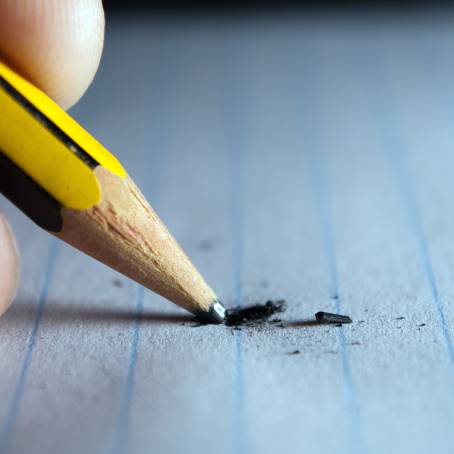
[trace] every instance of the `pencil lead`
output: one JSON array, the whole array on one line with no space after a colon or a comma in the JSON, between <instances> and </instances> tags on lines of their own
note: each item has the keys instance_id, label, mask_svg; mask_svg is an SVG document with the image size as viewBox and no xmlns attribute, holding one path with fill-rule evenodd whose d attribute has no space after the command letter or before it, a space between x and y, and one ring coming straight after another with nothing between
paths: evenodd
<instances>
[{"instance_id":1,"label":"pencil lead","mask_svg":"<svg viewBox=\"0 0 454 454\"><path fill-rule=\"evenodd\" d=\"M219 300L215 300L209 307L209 311L197 312L196 314L198 317L204 319L206 322L211 323L219 324L225 322L227 311L223 304Z\"/></svg>"},{"instance_id":2,"label":"pencil lead","mask_svg":"<svg viewBox=\"0 0 454 454\"><path fill-rule=\"evenodd\" d=\"M315 319L316 317L317 322L321 323L332 324L341 324L348 323L352 323L352 319L348 316L343 315L324 312L320 311L315 314Z\"/></svg>"}]
</instances>

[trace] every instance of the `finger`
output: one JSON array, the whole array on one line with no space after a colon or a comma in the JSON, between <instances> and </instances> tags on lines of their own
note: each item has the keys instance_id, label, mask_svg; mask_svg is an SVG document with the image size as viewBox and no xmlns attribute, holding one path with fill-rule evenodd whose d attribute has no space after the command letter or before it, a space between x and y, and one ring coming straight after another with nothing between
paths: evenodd
<instances>
[{"instance_id":1,"label":"finger","mask_svg":"<svg viewBox=\"0 0 454 454\"><path fill-rule=\"evenodd\" d=\"M0 212L0 315L4 313L13 300L17 290L19 273L19 259L16 244L11 230L4 216Z\"/></svg>"},{"instance_id":2,"label":"finger","mask_svg":"<svg viewBox=\"0 0 454 454\"><path fill-rule=\"evenodd\" d=\"M104 15L101 0L0 0L0 58L4 59L29 80L45 91L58 103L66 109L78 101L90 84L98 67L102 51L104 35Z\"/></svg>"}]
</instances>

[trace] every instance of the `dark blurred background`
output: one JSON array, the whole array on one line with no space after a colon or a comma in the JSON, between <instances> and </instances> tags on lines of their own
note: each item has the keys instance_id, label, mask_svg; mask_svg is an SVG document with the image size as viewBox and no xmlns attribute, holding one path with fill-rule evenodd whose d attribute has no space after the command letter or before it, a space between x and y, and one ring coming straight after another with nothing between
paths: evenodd
<instances>
[{"instance_id":1,"label":"dark blurred background","mask_svg":"<svg viewBox=\"0 0 454 454\"><path fill-rule=\"evenodd\" d=\"M355 0L321 0L282 1L270 0L216 1L198 0L194 1L172 0L156 0L152 1L142 0L104 0L104 4L108 13L120 9L124 10L147 9L150 13L167 12L171 13L186 12L201 12L256 11L273 9L277 11L290 10L332 10L343 11L371 9L380 10L387 9L409 11L413 9L445 7L452 5L452 1L440 0L431 1L423 0L402 0L398 1L386 0L382 1L370 0L359 1Z\"/></svg>"}]
</instances>

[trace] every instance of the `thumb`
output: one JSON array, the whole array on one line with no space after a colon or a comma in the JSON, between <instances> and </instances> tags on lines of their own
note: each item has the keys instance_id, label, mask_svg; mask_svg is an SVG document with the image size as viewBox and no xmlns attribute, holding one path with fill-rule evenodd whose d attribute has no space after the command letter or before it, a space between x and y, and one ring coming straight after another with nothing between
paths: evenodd
<instances>
[{"instance_id":1,"label":"thumb","mask_svg":"<svg viewBox=\"0 0 454 454\"><path fill-rule=\"evenodd\" d=\"M16 293L18 283L19 271L19 259L16 244L11 230L4 216L0 212L0 315L2 315L11 303Z\"/></svg>"},{"instance_id":2,"label":"thumb","mask_svg":"<svg viewBox=\"0 0 454 454\"><path fill-rule=\"evenodd\" d=\"M0 0L0 58L4 58L12 67L44 91L65 109L76 103L90 84L98 67L103 45L104 33L104 14L101 0Z\"/></svg>"}]
</instances>

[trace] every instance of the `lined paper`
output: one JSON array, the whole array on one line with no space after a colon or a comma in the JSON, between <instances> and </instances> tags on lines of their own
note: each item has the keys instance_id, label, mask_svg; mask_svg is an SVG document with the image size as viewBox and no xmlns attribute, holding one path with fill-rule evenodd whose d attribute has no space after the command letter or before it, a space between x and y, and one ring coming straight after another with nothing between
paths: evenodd
<instances>
[{"instance_id":1,"label":"lined paper","mask_svg":"<svg viewBox=\"0 0 454 454\"><path fill-rule=\"evenodd\" d=\"M115 152L208 281L229 307L286 298L289 308L282 317L285 325L237 331L221 326L195 326L191 316L111 270L43 233L4 199L0 203L15 229L22 255L22 283L14 305L0 321L0 355L3 359L0 377L0 453L185 453L190 452L245 453L449 453L453 444L454 386L454 277L453 82L454 34L449 13L408 18L361 16L313 16L166 18L113 17L108 25L106 48L100 72L85 98L73 110L73 115ZM308 326L305 322L320 310L350 314L354 323L342 327Z\"/></svg>"}]
</instances>

